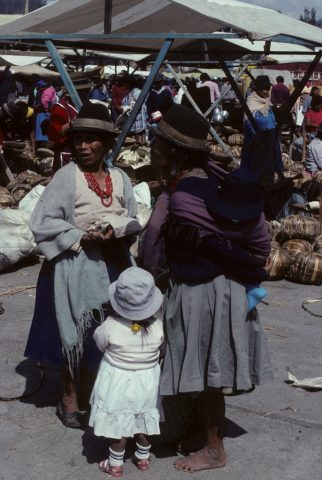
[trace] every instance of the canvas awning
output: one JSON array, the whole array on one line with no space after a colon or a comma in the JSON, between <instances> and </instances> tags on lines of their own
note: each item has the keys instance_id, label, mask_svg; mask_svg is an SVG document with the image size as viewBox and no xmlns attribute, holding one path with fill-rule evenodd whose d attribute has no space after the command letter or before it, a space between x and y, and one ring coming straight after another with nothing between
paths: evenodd
<instances>
[{"instance_id":1,"label":"canvas awning","mask_svg":"<svg viewBox=\"0 0 322 480\"><path fill-rule=\"evenodd\" d=\"M322 30L318 28L274 11L253 5L233 0L198 0L198 2L190 0L133 0L113 1L112 34L131 34L137 37L118 39L96 38L92 35L103 34L105 0L59 0L51 4L0 27L0 36L29 34L43 36L45 31L50 35L64 35L64 39L53 39L57 45L75 45L79 48L129 52L158 52L165 41L161 38L141 39L143 33L166 33L172 31L178 33L189 33L188 38L175 40L170 51L174 52L188 46L192 42L191 34L219 32L227 26L250 40L271 40L322 45ZM82 38L65 38L71 34L80 34Z\"/></svg>"}]
</instances>

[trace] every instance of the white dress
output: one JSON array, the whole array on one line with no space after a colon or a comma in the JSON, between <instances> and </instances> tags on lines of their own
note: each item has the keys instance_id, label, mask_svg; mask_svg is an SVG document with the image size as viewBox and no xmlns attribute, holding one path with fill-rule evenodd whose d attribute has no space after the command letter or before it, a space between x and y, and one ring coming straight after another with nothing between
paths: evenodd
<instances>
[{"instance_id":1,"label":"white dress","mask_svg":"<svg viewBox=\"0 0 322 480\"><path fill-rule=\"evenodd\" d=\"M119 317L110 317L95 331L94 338L99 349L105 352L100 364L97 377L90 401L92 407L89 423L94 429L95 435L118 439L125 437L132 437L139 432L148 435L155 435L160 433L159 423L161 414L163 415L161 403L162 399L159 394L160 367L158 362L160 347L163 340L163 320L150 318L150 329L146 334L143 327L140 332L131 332L132 321Z\"/></svg>"}]
</instances>

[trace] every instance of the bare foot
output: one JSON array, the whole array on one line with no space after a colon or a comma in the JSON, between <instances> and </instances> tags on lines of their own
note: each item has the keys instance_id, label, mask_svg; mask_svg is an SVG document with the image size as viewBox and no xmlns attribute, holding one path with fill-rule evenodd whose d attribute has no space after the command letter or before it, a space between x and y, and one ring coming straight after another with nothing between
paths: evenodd
<instances>
[{"instance_id":1,"label":"bare foot","mask_svg":"<svg viewBox=\"0 0 322 480\"><path fill-rule=\"evenodd\" d=\"M194 454L190 456L182 458L178 460L174 463L175 468L179 470L183 470L185 472L194 473L192 472L203 470L218 468L225 466L226 462L226 457L223 444L218 448L209 448L208 446L204 446L201 450Z\"/></svg>"},{"instance_id":2,"label":"bare foot","mask_svg":"<svg viewBox=\"0 0 322 480\"><path fill-rule=\"evenodd\" d=\"M201 431L201 432L189 434L179 440L176 446L177 451L180 452L184 451L187 452L195 452L202 449L206 443L207 439L207 430L205 429Z\"/></svg>"}]
</instances>

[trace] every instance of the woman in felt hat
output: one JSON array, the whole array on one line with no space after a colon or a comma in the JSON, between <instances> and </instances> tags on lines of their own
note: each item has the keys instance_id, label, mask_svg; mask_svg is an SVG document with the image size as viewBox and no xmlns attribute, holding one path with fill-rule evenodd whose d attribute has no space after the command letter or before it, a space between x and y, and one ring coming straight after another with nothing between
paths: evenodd
<instances>
[{"instance_id":1,"label":"woman in felt hat","mask_svg":"<svg viewBox=\"0 0 322 480\"><path fill-rule=\"evenodd\" d=\"M130 180L123 171L107 165L109 151L113 147L115 135L108 110L104 105L88 103L83 105L74 124L73 133L74 160L57 172L39 200L30 221L30 227L40 250L45 257L38 281L36 305L25 355L39 361L61 365L63 378L63 397L57 408L57 414L65 426L80 429L82 418L80 414L75 385L75 368L81 366L80 394L85 395L86 381L94 375L85 372L97 370L100 357L92 338L95 327L105 319L104 309L109 300L107 288L132 261L125 240L142 229L135 219L136 205Z\"/></svg>"},{"instance_id":2,"label":"woman in felt hat","mask_svg":"<svg viewBox=\"0 0 322 480\"><path fill-rule=\"evenodd\" d=\"M276 166L283 170L283 164L281 155L280 144L276 130L276 121L274 113L271 107L273 105L270 99L270 89L272 85L267 75L259 75L255 80L254 90L248 97L247 104L260 130L257 134L262 135L257 141L255 147L251 141L256 138L254 129L246 115L244 116L245 128L245 136L241 159L241 167L243 167L256 172L267 186L273 183ZM266 133L262 134L263 130Z\"/></svg>"},{"instance_id":3,"label":"woman in felt hat","mask_svg":"<svg viewBox=\"0 0 322 480\"><path fill-rule=\"evenodd\" d=\"M141 266L157 277L159 272L159 260L164 246L170 268L170 277L165 300L165 319L168 342L161 381L160 394L165 395L193 392L198 395L195 401L195 420L189 436L178 443L178 450L195 451L194 455L176 461L175 468L191 472L225 466L226 458L223 443L223 434L225 407L223 388L229 387L235 390L246 391L273 378L266 342L256 308L247 314L248 306L245 283L257 285L264 279L271 266L264 263L270 251L270 241L266 231L258 177L250 179L251 188L256 190L255 199L247 195L249 184L244 189L239 187L240 177L228 181L229 186L233 182L234 195L229 194L228 206L223 206L227 201L227 188L222 196L218 194L223 216L217 215L207 206L206 201L211 192L218 191L225 186L227 173L208 160L207 136L209 131L209 124L203 116L182 105L175 105L161 120L156 128L150 127L156 138L152 143L151 162L154 167L168 172L170 176L166 191L159 197L149 222L142 234L140 253ZM254 258L248 253L251 249L261 254L262 258ZM233 217L227 219L225 210L233 211ZM240 220L251 219L246 229ZM202 244L209 239L211 248Z\"/></svg>"},{"instance_id":4,"label":"woman in felt hat","mask_svg":"<svg viewBox=\"0 0 322 480\"><path fill-rule=\"evenodd\" d=\"M139 470L149 470L149 456L151 445L146 435L158 435L160 431L159 424L162 411L159 389L160 366L159 364L160 350L164 340L163 322L160 308L164 299L161 292L156 286L151 274L137 267L131 267L124 271L116 282L110 285L109 294L111 305L114 311L94 333L94 339L100 351L104 353L90 401L92 406L89 425L93 427L95 435L110 438L109 458L100 462L100 470L116 477L122 476L122 466L128 437L135 437L137 448L132 460Z\"/></svg>"}]
</instances>

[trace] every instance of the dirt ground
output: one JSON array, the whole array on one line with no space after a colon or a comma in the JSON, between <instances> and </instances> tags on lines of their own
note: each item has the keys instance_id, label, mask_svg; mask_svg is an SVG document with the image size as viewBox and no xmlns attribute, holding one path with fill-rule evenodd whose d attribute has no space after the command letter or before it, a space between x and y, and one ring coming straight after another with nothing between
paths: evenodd
<instances>
[{"instance_id":1,"label":"dirt ground","mask_svg":"<svg viewBox=\"0 0 322 480\"><path fill-rule=\"evenodd\" d=\"M286 365L299 379L321 376L321 361L322 319L312 316L301 308L304 299L321 297L321 288L280 281L276 282L265 282L264 287L270 292L266 298L270 305L261 304L259 308L262 323L266 334L275 376L274 381L256 389L250 394L227 398L225 444L227 456L227 466L221 469L190 474L191 479L272 480L320 480L322 459L322 391L311 392L292 387L287 381ZM59 366L43 364L43 381L37 392L20 400L0 402L0 480L99 480L107 476L98 470L98 461L107 457L108 442L103 438L94 436L91 429L75 430L64 427L55 415L55 407L60 399L61 383ZM29 289L20 293L0 296L5 312L0 315L0 397L15 397L34 391L39 384L41 373L36 362L25 358L23 354L32 318L35 299L35 290ZM152 448L152 460L149 472L139 472L129 460L133 446L129 445L123 476L130 480L153 476L154 480L178 480L186 474L173 469L173 463L178 456L172 446ZM39 259L15 265L11 270L0 273L0 294L20 286L35 286L41 265ZM317 313L321 312L320 304L311 307Z\"/></svg>"}]
</instances>

